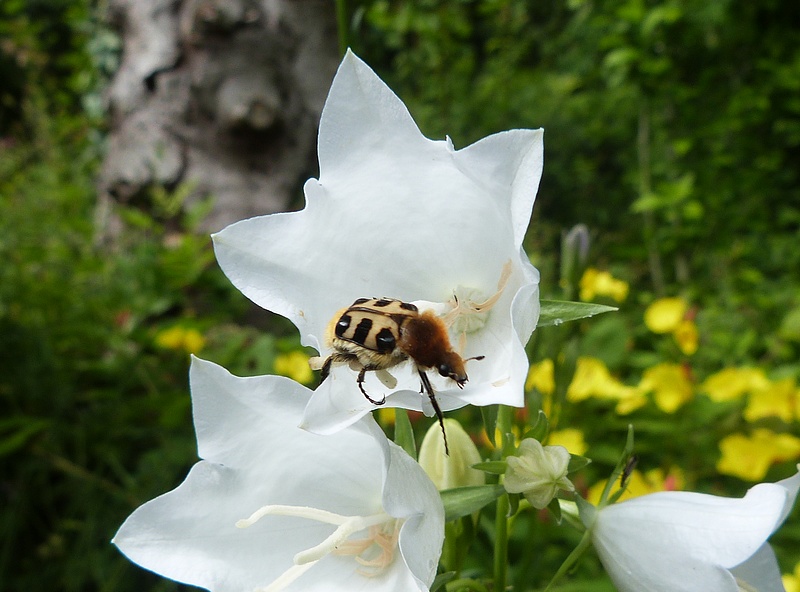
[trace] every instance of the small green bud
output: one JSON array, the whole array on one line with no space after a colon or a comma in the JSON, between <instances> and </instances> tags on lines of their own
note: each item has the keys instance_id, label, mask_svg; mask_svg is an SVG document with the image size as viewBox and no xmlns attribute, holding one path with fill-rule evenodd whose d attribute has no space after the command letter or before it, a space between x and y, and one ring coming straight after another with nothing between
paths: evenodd
<instances>
[{"instance_id":1,"label":"small green bud","mask_svg":"<svg viewBox=\"0 0 800 592\"><path fill-rule=\"evenodd\" d=\"M459 487L481 485L485 484L485 477L483 472L472 468L472 465L480 463L482 459L473 441L457 420L448 418L444 422L445 429L448 435L449 455L445 454L444 438L438 425L434 423L425 435L420 448L418 462L434 483L438 490L444 490Z\"/></svg>"}]
</instances>

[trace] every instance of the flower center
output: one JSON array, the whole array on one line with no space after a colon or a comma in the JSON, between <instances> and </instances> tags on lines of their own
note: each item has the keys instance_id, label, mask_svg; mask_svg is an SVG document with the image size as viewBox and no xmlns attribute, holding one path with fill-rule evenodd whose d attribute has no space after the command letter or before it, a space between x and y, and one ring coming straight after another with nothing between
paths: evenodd
<instances>
[{"instance_id":1,"label":"flower center","mask_svg":"<svg viewBox=\"0 0 800 592\"><path fill-rule=\"evenodd\" d=\"M261 508L247 518L236 522L237 528L248 528L266 516L272 515L304 518L336 526L334 532L317 545L297 553L294 557L292 566L266 587L259 588L254 592L280 592L328 554L353 556L364 569L359 569L358 573L367 577L377 576L393 562L402 520L394 518L383 512L367 516L345 516L312 507L280 505L269 505ZM349 540L351 536L365 531L366 536Z\"/></svg>"},{"instance_id":2,"label":"flower center","mask_svg":"<svg viewBox=\"0 0 800 592\"><path fill-rule=\"evenodd\" d=\"M512 271L512 263L510 259L503 267L497 286L497 291L491 296L487 298L480 290L459 286L454 290L453 296L449 302L450 310L443 315L443 320L456 334L460 334L461 341L465 340L467 334L474 332L482 328L487 321L489 312L501 297L511 275Z\"/></svg>"},{"instance_id":3,"label":"flower center","mask_svg":"<svg viewBox=\"0 0 800 592\"><path fill-rule=\"evenodd\" d=\"M371 526L366 538L348 540L337 546L333 553L337 555L351 555L365 569L359 569L358 573L367 577L373 577L378 575L392 563L402 521L397 519L392 519L380 524Z\"/></svg>"}]
</instances>

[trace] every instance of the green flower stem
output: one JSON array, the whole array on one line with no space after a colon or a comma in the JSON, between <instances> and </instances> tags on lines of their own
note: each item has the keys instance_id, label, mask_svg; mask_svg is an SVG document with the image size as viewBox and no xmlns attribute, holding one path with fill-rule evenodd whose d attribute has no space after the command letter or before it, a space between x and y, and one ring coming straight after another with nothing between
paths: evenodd
<instances>
[{"instance_id":1,"label":"green flower stem","mask_svg":"<svg viewBox=\"0 0 800 592\"><path fill-rule=\"evenodd\" d=\"M548 592L557 581L558 580L569 571L570 571L591 544L591 529L588 529L584 534L581 540L574 550L570 554L560 567L549 583L544 592Z\"/></svg>"},{"instance_id":2,"label":"green flower stem","mask_svg":"<svg viewBox=\"0 0 800 592\"><path fill-rule=\"evenodd\" d=\"M494 563L494 582L493 589L499 592L505 590L506 585L508 549L508 519L507 515L509 508L508 495L502 495L497 501L495 528Z\"/></svg>"},{"instance_id":3,"label":"green flower stem","mask_svg":"<svg viewBox=\"0 0 800 592\"><path fill-rule=\"evenodd\" d=\"M508 556L508 522L509 500L506 494L498 498L496 508L494 554L494 569L493 590L500 592L506 588ZM513 408L501 404L498 411L497 428L501 435L502 450L504 458L513 450L514 444L512 430L512 420Z\"/></svg>"},{"instance_id":4,"label":"green flower stem","mask_svg":"<svg viewBox=\"0 0 800 592\"><path fill-rule=\"evenodd\" d=\"M445 524L445 539L441 558L441 562L446 571L458 571L458 522L450 522Z\"/></svg>"}]
</instances>

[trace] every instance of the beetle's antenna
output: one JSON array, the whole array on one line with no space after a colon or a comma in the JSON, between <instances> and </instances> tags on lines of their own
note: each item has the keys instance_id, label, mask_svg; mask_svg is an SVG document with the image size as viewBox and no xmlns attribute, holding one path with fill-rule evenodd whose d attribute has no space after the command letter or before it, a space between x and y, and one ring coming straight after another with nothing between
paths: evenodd
<instances>
[{"instance_id":1,"label":"beetle's antenna","mask_svg":"<svg viewBox=\"0 0 800 592\"><path fill-rule=\"evenodd\" d=\"M443 416L430 381L426 373L422 370L418 368L418 370L421 380L423 391L428 394L431 403L433 407L439 423L440 425L444 440L445 450L446 455L449 456L449 451L445 428L443 422Z\"/></svg>"}]
</instances>

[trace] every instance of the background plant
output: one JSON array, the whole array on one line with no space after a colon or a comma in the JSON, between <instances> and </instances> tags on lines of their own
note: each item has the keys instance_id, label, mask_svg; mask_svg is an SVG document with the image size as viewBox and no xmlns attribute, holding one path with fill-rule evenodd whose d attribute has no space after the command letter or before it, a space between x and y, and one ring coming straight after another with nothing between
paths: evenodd
<instances>
[{"instance_id":1,"label":"background plant","mask_svg":"<svg viewBox=\"0 0 800 592\"><path fill-rule=\"evenodd\" d=\"M800 40L792 2L584 1L533 3L516 0L392 2L351 2L345 14L350 43L405 101L428 137L451 136L458 148L492 132L515 127L545 127L547 162L528 239L546 298L576 298L585 267L607 271L630 287L622 301L598 292L588 299L621 307L620 312L569 326L539 328L529 348L534 365L527 408L511 420L521 435L544 406L551 420L551 443L567 435L595 461L575 482L584 492L608 475L622 448L628 423L636 426L641 488L679 487L739 496L753 481L720 471L727 438L765 436L798 436L797 383L800 346L800 289L798 149L800 142ZM119 51L90 1L41 3L18 1L0 3L0 360L0 496L0 579L8 589L118 590L179 589L128 564L107 542L133 507L176 485L195 458L187 385L188 351L195 351L241 375L281 371L301 378L304 354L287 324L251 308L216 269L208 238L196 231L204 206L185 207L184 188L153 191L154 210L126 209L126 230L115 245L100 243L94 233L95 176L104 137L99 95ZM578 537L527 509L510 524L509 582L519 591L544 585ZM671 333L654 333L644 323L645 308L662 296L682 296L700 337L696 353L685 354ZM493 509L457 525L472 551L453 560L465 577L491 572ZM652 370L665 363L683 369L689 395L671 412L661 407ZM562 234L579 222L587 225L592 247L577 269L562 274ZM775 540L784 571L792 572L800 532L791 519ZM562 589L610 589L591 557ZM457 414L488 458L498 453L481 433L480 413L466 409ZM765 461L764 481L786 476L800 451ZM588 359L600 362L609 374L577 374ZM766 383L732 371L758 369ZM418 442L427 424L412 416ZM769 413L751 411L760 402Z\"/></svg>"}]
</instances>

